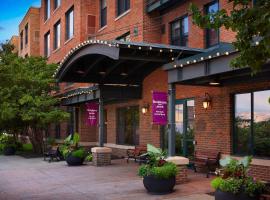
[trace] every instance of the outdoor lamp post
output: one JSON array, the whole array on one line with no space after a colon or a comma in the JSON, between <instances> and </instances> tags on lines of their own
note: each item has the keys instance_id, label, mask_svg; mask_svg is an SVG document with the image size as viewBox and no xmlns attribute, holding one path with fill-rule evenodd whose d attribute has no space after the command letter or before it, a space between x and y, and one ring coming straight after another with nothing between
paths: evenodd
<instances>
[{"instance_id":1,"label":"outdoor lamp post","mask_svg":"<svg viewBox=\"0 0 270 200\"><path fill-rule=\"evenodd\" d=\"M204 109L208 109L210 107L211 103L211 98L209 94L207 93L205 93L205 96L203 100L203 107Z\"/></svg>"}]
</instances>

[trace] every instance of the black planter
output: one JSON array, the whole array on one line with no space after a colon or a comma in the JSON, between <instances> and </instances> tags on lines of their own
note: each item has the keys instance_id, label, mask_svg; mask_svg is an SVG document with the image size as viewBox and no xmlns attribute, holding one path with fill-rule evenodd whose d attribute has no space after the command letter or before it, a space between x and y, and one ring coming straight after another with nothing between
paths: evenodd
<instances>
[{"instance_id":1,"label":"black planter","mask_svg":"<svg viewBox=\"0 0 270 200\"><path fill-rule=\"evenodd\" d=\"M5 147L3 150L3 154L7 156L14 155L15 155L16 151L16 148L14 147Z\"/></svg>"},{"instance_id":2,"label":"black planter","mask_svg":"<svg viewBox=\"0 0 270 200\"><path fill-rule=\"evenodd\" d=\"M66 159L67 164L70 166L79 166L83 164L84 160L84 158L81 158L72 156L72 154L69 154Z\"/></svg>"},{"instance_id":3,"label":"black planter","mask_svg":"<svg viewBox=\"0 0 270 200\"><path fill-rule=\"evenodd\" d=\"M223 192L219 190L218 189L215 193L215 200L256 200L260 198L258 197L250 197L244 193L236 194L229 193L227 192Z\"/></svg>"},{"instance_id":4,"label":"black planter","mask_svg":"<svg viewBox=\"0 0 270 200\"><path fill-rule=\"evenodd\" d=\"M159 179L153 176L146 176L143 178L143 182L144 186L149 193L154 194L167 194L173 192L173 188L174 188L176 182L175 177L175 176L168 179Z\"/></svg>"}]
</instances>

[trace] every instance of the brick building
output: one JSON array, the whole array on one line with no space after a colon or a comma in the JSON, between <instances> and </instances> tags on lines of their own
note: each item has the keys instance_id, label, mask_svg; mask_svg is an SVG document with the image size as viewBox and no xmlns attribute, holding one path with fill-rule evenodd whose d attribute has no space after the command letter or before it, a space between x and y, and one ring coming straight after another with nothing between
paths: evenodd
<instances>
[{"instance_id":1,"label":"brick building","mask_svg":"<svg viewBox=\"0 0 270 200\"><path fill-rule=\"evenodd\" d=\"M41 55L39 54L40 42L39 43L40 37L39 38L40 32L40 25L39 21L40 17L40 8L31 7L28 11L19 25L19 45L18 52L19 56L23 57L30 56L37 56Z\"/></svg>"},{"instance_id":2,"label":"brick building","mask_svg":"<svg viewBox=\"0 0 270 200\"><path fill-rule=\"evenodd\" d=\"M19 36L15 35L13 35L9 41L9 44L12 44L14 47L13 53L18 53L19 45Z\"/></svg>"},{"instance_id":3,"label":"brick building","mask_svg":"<svg viewBox=\"0 0 270 200\"><path fill-rule=\"evenodd\" d=\"M269 70L263 67L262 72L251 78L249 68L241 69L231 69L228 62L239 53L230 44L234 39L235 33L222 28L218 31L209 29L203 30L192 24L192 19L188 10L190 2L197 4L202 11L209 12L214 12L219 9L231 10L232 4L225 0L199 0L181 1L171 0L167 1L153 0L144 1L118 0L84 0L75 1L43 0L40 10L40 54L47 57L49 62L59 63L60 67L56 75L60 83L60 91L56 94L62 99L62 106L72 113L70 121L56 126L49 132L53 136L63 138L68 134L76 131L80 133L83 145L94 145L101 144L112 148L115 155L121 157L126 153L126 149L132 148L136 145L144 145L149 143L168 149L171 155L180 154L193 157L194 151L219 151L224 155L228 154L238 157L245 155L254 155L253 163L251 172L257 177L266 180L270 180L270 164L269 159L270 137L269 133L270 107L267 101L270 95ZM168 116L168 127L152 124L152 91L168 92L169 99ZM100 108L99 113L100 127L86 125L86 102L99 102ZM142 114L142 108L147 111Z\"/></svg>"}]
</instances>

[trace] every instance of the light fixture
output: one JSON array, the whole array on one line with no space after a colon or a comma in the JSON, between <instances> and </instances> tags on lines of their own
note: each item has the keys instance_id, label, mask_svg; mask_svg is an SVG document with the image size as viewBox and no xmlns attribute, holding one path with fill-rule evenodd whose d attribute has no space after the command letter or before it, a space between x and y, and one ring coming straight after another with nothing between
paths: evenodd
<instances>
[{"instance_id":1,"label":"light fixture","mask_svg":"<svg viewBox=\"0 0 270 200\"><path fill-rule=\"evenodd\" d=\"M149 104L144 104L141 109L142 113L142 114L146 114L149 110Z\"/></svg>"},{"instance_id":2,"label":"light fixture","mask_svg":"<svg viewBox=\"0 0 270 200\"><path fill-rule=\"evenodd\" d=\"M211 102L211 98L209 94L207 93L206 92L203 100L203 107L204 109L208 109L210 106Z\"/></svg>"},{"instance_id":3,"label":"light fixture","mask_svg":"<svg viewBox=\"0 0 270 200\"><path fill-rule=\"evenodd\" d=\"M127 76L128 74L124 72L123 72L119 75L123 76Z\"/></svg>"},{"instance_id":4,"label":"light fixture","mask_svg":"<svg viewBox=\"0 0 270 200\"><path fill-rule=\"evenodd\" d=\"M106 72L102 71L100 71L99 74L102 75L106 74Z\"/></svg>"},{"instance_id":5,"label":"light fixture","mask_svg":"<svg viewBox=\"0 0 270 200\"><path fill-rule=\"evenodd\" d=\"M212 81L208 83L210 84L209 85L215 86L220 85L220 82L216 81Z\"/></svg>"}]
</instances>

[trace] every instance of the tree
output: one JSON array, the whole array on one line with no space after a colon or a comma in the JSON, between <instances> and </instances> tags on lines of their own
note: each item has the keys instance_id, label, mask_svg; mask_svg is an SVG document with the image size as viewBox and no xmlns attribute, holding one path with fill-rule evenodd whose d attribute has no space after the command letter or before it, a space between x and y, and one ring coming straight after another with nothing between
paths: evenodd
<instances>
[{"instance_id":1,"label":"tree","mask_svg":"<svg viewBox=\"0 0 270 200\"><path fill-rule=\"evenodd\" d=\"M33 57L21 58L11 52L9 44L6 44L1 47L0 54L1 59L0 64L0 129L12 134L26 133L29 137L34 150L37 154L42 152L43 133L50 124L59 122L68 118L69 114L63 111L56 106L59 103L57 98L53 97L51 93L55 88L55 79L53 78L53 74L56 69L56 64L46 64L46 60L40 57Z\"/></svg>"},{"instance_id":2,"label":"tree","mask_svg":"<svg viewBox=\"0 0 270 200\"><path fill-rule=\"evenodd\" d=\"M227 4L232 3L233 9L229 13L224 9L220 10L215 13L211 13L204 15L195 4L190 4L190 10L193 16L193 22L199 26L203 28L212 28L217 29L223 26L227 29L236 32L236 40L233 44L235 48L239 50L239 56L232 60L231 66L236 68L247 67L247 66L251 67L253 74L258 72L265 63L269 60L270 56L270 0L260 0L256 1L246 0L228 0Z\"/></svg>"}]
</instances>

